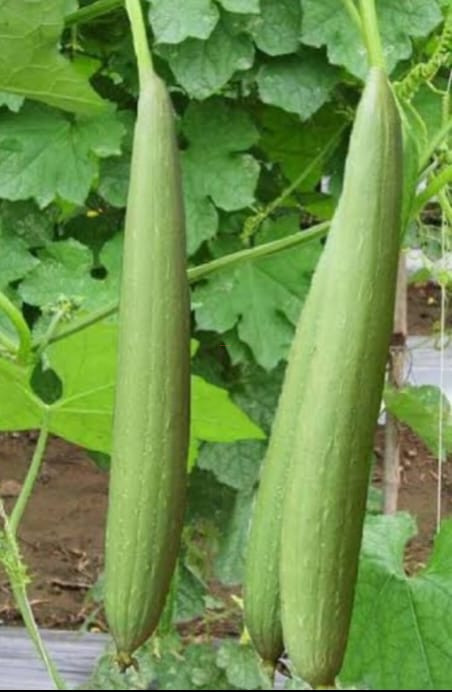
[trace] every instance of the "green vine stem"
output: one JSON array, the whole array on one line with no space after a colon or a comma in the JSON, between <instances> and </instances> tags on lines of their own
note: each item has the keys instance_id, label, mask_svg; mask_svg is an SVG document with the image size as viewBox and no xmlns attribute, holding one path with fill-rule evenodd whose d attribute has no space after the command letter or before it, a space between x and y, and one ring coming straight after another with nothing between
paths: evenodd
<instances>
[{"instance_id":1,"label":"green vine stem","mask_svg":"<svg viewBox=\"0 0 452 692\"><path fill-rule=\"evenodd\" d=\"M364 40L365 39L364 32L363 24L361 18L361 16L355 4L354 0L342 0L342 4L343 4L351 19L355 25L358 29Z\"/></svg>"},{"instance_id":2,"label":"green vine stem","mask_svg":"<svg viewBox=\"0 0 452 692\"><path fill-rule=\"evenodd\" d=\"M412 212L412 218L415 218L422 210L426 204L450 183L452 182L452 165L449 165L441 170L438 174L431 179L427 186L415 199Z\"/></svg>"},{"instance_id":3,"label":"green vine stem","mask_svg":"<svg viewBox=\"0 0 452 692\"><path fill-rule=\"evenodd\" d=\"M119 303L116 301L109 305L93 312L86 316L77 320L67 326L51 336L48 340L46 345L57 342L75 334L92 325L116 313L119 308ZM33 342L32 346L33 352L42 351L43 338L38 338Z\"/></svg>"},{"instance_id":4,"label":"green vine stem","mask_svg":"<svg viewBox=\"0 0 452 692\"><path fill-rule=\"evenodd\" d=\"M369 66L385 69L385 62L380 33L375 3L375 0L359 0L360 10L368 56Z\"/></svg>"},{"instance_id":5,"label":"green vine stem","mask_svg":"<svg viewBox=\"0 0 452 692\"><path fill-rule=\"evenodd\" d=\"M140 85L143 86L153 71L152 60L149 48L144 20L141 8L140 0L125 0L125 4L132 30L132 35L138 68Z\"/></svg>"},{"instance_id":6,"label":"green vine stem","mask_svg":"<svg viewBox=\"0 0 452 692\"><path fill-rule=\"evenodd\" d=\"M21 363L27 363L31 352L31 334L29 328L20 311L7 297L4 293L0 292L0 311L5 314L13 325L16 331L19 341L18 349L15 349L17 353L17 360Z\"/></svg>"},{"instance_id":7,"label":"green vine stem","mask_svg":"<svg viewBox=\"0 0 452 692\"><path fill-rule=\"evenodd\" d=\"M17 345L11 340L0 330L0 353L6 353L6 355L15 358L17 355Z\"/></svg>"},{"instance_id":8,"label":"green vine stem","mask_svg":"<svg viewBox=\"0 0 452 692\"><path fill-rule=\"evenodd\" d=\"M296 179L285 188L279 196L274 199L262 210L253 216L249 217L245 222L241 236L242 239L246 244L256 232L265 219L269 217L301 184L318 166L322 162L326 156L331 155L339 141L347 124L343 124L326 143L319 152L297 177Z\"/></svg>"},{"instance_id":9,"label":"green vine stem","mask_svg":"<svg viewBox=\"0 0 452 692\"><path fill-rule=\"evenodd\" d=\"M68 305L64 305L63 307L58 308L53 316L45 333L40 342L38 347L35 352L35 359L37 360L42 354L56 333L61 321L68 313L69 309L70 309Z\"/></svg>"},{"instance_id":10,"label":"green vine stem","mask_svg":"<svg viewBox=\"0 0 452 692\"><path fill-rule=\"evenodd\" d=\"M79 8L79 9L69 14L65 18L65 26L68 28L80 24L86 23L93 20L114 10L123 7L124 3L124 0L96 0L98 1L87 6Z\"/></svg>"},{"instance_id":11,"label":"green vine stem","mask_svg":"<svg viewBox=\"0 0 452 692\"><path fill-rule=\"evenodd\" d=\"M216 271L240 264L246 261L262 258L279 252L298 245L304 244L314 239L324 237L329 230L330 222L328 221L316 225L305 231L295 233L280 239L246 249L227 255L190 269L187 272L189 283L193 283L202 279Z\"/></svg>"},{"instance_id":12,"label":"green vine stem","mask_svg":"<svg viewBox=\"0 0 452 692\"><path fill-rule=\"evenodd\" d=\"M306 243L316 238L320 239L326 235L329 229L329 222L322 222L304 231L293 234L283 238L236 252L188 269L187 274L189 283L194 283L219 270L229 268L250 260L266 257L286 249ZM50 338L48 343L54 343L70 336L116 313L119 306L117 301L73 322ZM35 351L39 349L42 343L42 337L33 342L32 349Z\"/></svg>"},{"instance_id":13,"label":"green vine stem","mask_svg":"<svg viewBox=\"0 0 452 692\"><path fill-rule=\"evenodd\" d=\"M35 448L30 466L25 479L23 483L21 491L17 499L9 520L9 529L12 535L16 536L18 527L32 492L36 480L38 475L46 447L48 435L48 423L47 416L45 416L40 430L38 440Z\"/></svg>"},{"instance_id":14,"label":"green vine stem","mask_svg":"<svg viewBox=\"0 0 452 692\"><path fill-rule=\"evenodd\" d=\"M0 534L0 561L3 565L7 574L15 600L30 637L34 644L43 662L56 689L65 690L66 686L48 652L40 635L27 595L26 587L29 580L27 574L26 568L21 558L17 542L14 533L11 528L2 500L0 500L0 518L3 523L3 530Z\"/></svg>"}]
</instances>

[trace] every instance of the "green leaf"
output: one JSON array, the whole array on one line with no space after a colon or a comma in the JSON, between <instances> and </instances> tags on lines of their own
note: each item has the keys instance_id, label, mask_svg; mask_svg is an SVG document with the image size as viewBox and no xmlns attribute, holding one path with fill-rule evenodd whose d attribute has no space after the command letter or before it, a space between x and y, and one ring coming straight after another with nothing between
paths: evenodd
<instances>
[{"instance_id":1,"label":"green leaf","mask_svg":"<svg viewBox=\"0 0 452 692\"><path fill-rule=\"evenodd\" d=\"M219 648L217 656L217 665L225 670L228 681L237 688L243 690L255 690L262 688L263 678L257 654L251 645L242 644L236 641L224 641Z\"/></svg>"},{"instance_id":2,"label":"green leaf","mask_svg":"<svg viewBox=\"0 0 452 692\"><path fill-rule=\"evenodd\" d=\"M156 672L159 690L215 690L230 689L227 685L227 681L222 670L216 665L216 649L208 643L195 643L189 645L184 649L177 651L174 645L163 650L161 658L156 660Z\"/></svg>"},{"instance_id":3,"label":"green leaf","mask_svg":"<svg viewBox=\"0 0 452 692\"><path fill-rule=\"evenodd\" d=\"M327 64L321 55L312 52L301 56L294 56L278 58L260 68L257 77L257 82L260 96L263 102L276 106L286 111L299 115L302 120L306 120L322 106L328 99L332 89L338 81L339 77L338 71Z\"/></svg>"},{"instance_id":4,"label":"green leaf","mask_svg":"<svg viewBox=\"0 0 452 692\"><path fill-rule=\"evenodd\" d=\"M61 0L22 0L19 8L17 0L2 0L0 7L0 34L2 38L2 48L0 58L0 89L43 102L49 105L85 115L92 115L104 109L106 105L72 64L57 51L64 23L64 7Z\"/></svg>"},{"instance_id":5,"label":"green leaf","mask_svg":"<svg viewBox=\"0 0 452 692\"><path fill-rule=\"evenodd\" d=\"M8 283L22 278L38 264L38 260L29 253L27 245L22 239L4 231L0 228L0 243L1 247L0 260L0 288L4 288Z\"/></svg>"},{"instance_id":6,"label":"green leaf","mask_svg":"<svg viewBox=\"0 0 452 692\"><path fill-rule=\"evenodd\" d=\"M149 649L144 645L133 655L137 662L137 667L131 666L124 673L120 671L119 667L116 662L114 653L109 646L106 652L96 661L94 670L87 681L75 689L98 690L141 690L146 689L149 684L155 680L155 671L154 658L150 654ZM167 644L165 639L163 645Z\"/></svg>"},{"instance_id":7,"label":"green leaf","mask_svg":"<svg viewBox=\"0 0 452 692\"><path fill-rule=\"evenodd\" d=\"M268 434L270 434L278 401L280 395L285 369L285 365L282 364L268 372L253 363L243 368L240 382L233 388L232 392L233 400Z\"/></svg>"},{"instance_id":8,"label":"green leaf","mask_svg":"<svg viewBox=\"0 0 452 692\"><path fill-rule=\"evenodd\" d=\"M293 53L298 49L301 26L301 11L300 0L261 0L261 14L253 25L251 32L258 48L269 55L275 56Z\"/></svg>"},{"instance_id":9,"label":"green leaf","mask_svg":"<svg viewBox=\"0 0 452 692\"><path fill-rule=\"evenodd\" d=\"M444 412L443 425L443 442L446 453L452 452L452 417L449 403L445 395L441 393L440 389L434 386L426 385L422 386L406 386L398 390L387 386L384 398L385 404L389 412L399 420L408 425L425 443L434 455L438 457L439 404L441 395L443 399Z\"/></svg>"},{"instance_id":10,"label":"green leaf","mask_svg":"<svg viewBox=\"0 0 452 692\"><path fill-rule=\"evenodd\" d=\"M129 182L130 168L130 156L124 155L117 158L109 158L100 162L100 180L98 188L99 194L111 205L115 207L121 208L126 206Z\"/></svg>"},{"instance_id":11,"label":"green leaf","mask_svg":"<svg viewBox=\"0 0 452 692\"><path fill-rule=\"evenodd\" d=\"M254 48L250 37L243 34L234 34L224 23L219 23L209 38L205 41L191 38L177 45L161 45L158 52L167 60L177 80L191 98L202 100L219 91L229 80L237 70L246 70L252 66L254 58Z\"/></svg>"},{"instance_id":12,"label":"green leaf","mask_svg":"<svg viewBox=\"0 0 452 692\"><path fill-rule=\"evenodd\" d=\"M10 200L34 198L40 206L44 206L59 196L65 200L79 204L83 203L98 172L98 158L120 153L120 142L123 132L123 125L111 114L91 120L71 121L62 114L44 107L26 103L24 108L16 115L7 112L0 114L0 196Z\"/></svg>"},{"instance_id":13,"label":"green leaf","mask_svg":"<svg viewBox=\"0 0 452 692\"><path fill-rule=\"evenodd\" d=\"M327 45L329 61L334 64L343 65L354 75L364 78L367 71L367 55L359 31L347 12L343 2L336 0L301 0L303 12L302 33L302 40L305 44L317 47ZM441 22L442 16L436 0L418 0L414 2L400 2L400 0L378 0L377 9L387 70L391 72L400 60L410 57L412 50L411 37L425 37Z\"/></svg>"},{"instance_id":14,"label":"green leaf","mask_svg":"<svg viewBox=\"0 0 452 692\"><path fill-rule=\"evenodd\" d=\"M219 481L237 490L248 491L252 490L258 479L261 461L265 452L265 443L254 440L245 440L229 444L211 443L203 445L199 454L197 464L202 469L211 471Z\"/></svg>"},{"instance_id":15,"label":"green leaf","mask_svg":"<svg viewBox=\"0 0 452 692\"><path fill-rule=\"evenodd\" d=\"M50 365L59 377L63 386L62 397L48 408L50 430L61 437L92 450L110 453L114 389L116 377L116 359L117 325L113 323L96 323L96 324L49 346L47 352ZM226 442L249 438L262 439L264 433L230 399L226 390L213 386L197 376L192 376L192 458L196 440L219 441ZM25 429L39 426L41 404L33 394L29 386L30 372L23 371L0 358L0 364L4 369L2 382L12 393L8 398L8 406L1 410L0 429ZM20 407L24 408L24 415L20 418ZM26 409L31 411L30 417L25 415ZM11 427L12 421L21 427Z\"/></svg>"},{"instance_id":16,"label":"green leaf","mask_svg":"<svg viewBox=\"0 0 452 692\"><path fill-rule=\"evenodd\" d=\"M30 386L31 370L23 369L0 357L0 380L2 395L6 397L0 412L0 430L22 430L39 427L44 409L48 411L50 431L74 443L95 451L110 454L114 390L116 378L116 359L117 325L109 322L96 324L50 345L46 351L49 363L62 382L62 396L48 407L35 396ZM262 439L265 434L230 399L226 390L213 386L197 376L192 376L192 389L191 460L195 457L197 440L218 441L226 442L249 438Z\"/></svg>"},{"instance_id":17,"label":"green leaf","mask_svg":"<svg viewBox=\"0 0 452 692\"><path fill-rule=\"evenodd\" d=\"M223 533L220 541L219 552L216 558L215 565L215 574L222 583L230 586L242 583L243 579L249 524L255 495L251 492L239 492L236 497L235 504L232 512L227 523L223 528Z\"/></svg>"},{"instance_id":18,"label":"green leaf","mask_svg":"<svg viewBox=\"0 0 452 692\"><path fill-rule=\"evenodd\" d=\"M415 534L415 522L407 513L393 516L369 516L366 521L352 624L345 662L340 677L342 682L363 683L370 689L383 690L449 690L452 684L452 653L448 644L452 637L452 622L450 615L452 604L452 521L444 522L441 531L436 539L433 553L426 568L411 578L406 575L403 562L406 542Z\"/></svg>"},{"instance_id":19,"label":"green leaf","mask_svg":"<svg viewBox=\"0 0 452 692\"><path fill-rule=\"evenodd\" d=\"M401 115L403 138L403 194L402 217L402 232L406 231L407 225L410 219L411 214L416 193L419 170L419 163L422 152L426 145L427 133L425 125L418 112L411 103L399 98L399 111Z\"/></svg>"},{"instance_id":20,"label":"green leaf","mask_svg":"<svg viewBox=\"0 0 452 692\"><path fill-rule=\"evenodd\" d=\"M177 0L149 0L151 4L149 16L156 39L160 43L175 44L180 43L190 37L204 40L208 38L217 24L219 17L219 12L212 0L190 0L190 2L181 3Z\"/></svg>"},{"instance_id":21,"label":"green leaf","mask_svg":"<svg viewBox=\"0 0 452 692\"><path fill-rule=\"evenodd\" d=\"M45 406L34 394L29 384L32 371L28 368L22 368L0 356L0 390L2 394L2 403L0 413L0 431L17 431L38 428L42 422Z\"/></svg>"},{"instance_id":22,"label":"green leaf","mask_svg":"<svg viewBox=\"0 0 452 692\"><path fill-rule=\"evenodd\" d=\"M195 526L199 526L199 522L213 525L222 531L233 509L237 493L227 486L218 482L212 473L203 471L195 464L189 476L187 518L186 519L187 523Z\"/></svg>"},{"instance_id":23,"label":"green leaf","mask_svg":"<svg viewBox=\"0 0 452 692\"><path fill-rule=\"evenodd\" d=\"M239 337L250 347L258 363L267 369L271 369L286 355L291 342L295 325L322 247L319 242L315 241L300 248L292 248L273 256L255 261L251 260L213 275L202 285L196 287L193 294L193 306L195 310L198 328L204 330L212 330L222 333L237 325ZM294 218L292 232L297 231L297 220Z\"/></svg>"},{"instance_id":24,"label":"green leaf","mask_svg":"<svg viewBox=\"0 0 452 692\"><path fill-rule=\"evenodd\" d=\"M225 9L231 12L242 13L258 13L260 10L260 3L262 0L242 0L218 0Z\"/></svg>"},{"instance_id":25,"label":"green leaf","mask_svg":"<svg viewBox=\"0 0 452 692\"><path fill-rule=\"evenodd\" d=\"M91 327L53 344L48 348L47 353L50 364L62 381L63 387L62 397L52 405L50 423L52 431L63 438L92 450L111 453L112 416L114 391L116 376L116 355L117 325L110 323L97 323Z\"/></svg>"},{"instance_id":26,"label":"green leaf","mask_svg":"<svg viewBox=\"0 0 452 692\"><path fill-rule=\"evenodd\" d=\"M413 104L425 124L428 141L432 140L441 128L443 124L443 108L444 94L434 91L427 85L421 85L413 99ZM444 84L444 93L447 91L447 84Z\"/></svg>"},{"instance_id":27,"label":"green leaf","mask_svg":"<svg viewBox=\"0 0 452 692\"><path fill-rule=\"evenodd\" d=\"M98 192L107 202L113 206L121 208L126 206L129 183L130 169L133 142L134 124L134 114L128 110L118 114L125 129L125 135L122 142L122 151L121 155L102 159L100 162Z\"/></svg>"},{"instance_id":28,"label":"green leaf","mask_svg":"<svg viewBox=\"0 0 452 692\"><path fill-rule=\"evenodd\" d=\"M252 205L259 174L259 163L250 155L242 152L255 144L258 138L258 133L249 116L239 108L219 98L215 98L201 104L190 103L184 118L183 130L189 142L189 146L182 156L188 235L188 250L191 255L203 241L214 236L218 227L218 218L215 206L227 211L234 211Z\"/></svg>"},{"instance_id":29,"label":"green leaf","mask_svg":"<svg viewBox=\"0 0 452 692\"><path fill-rule=\"evenodd\" d=\"M28 201L11 202L6 200L0 203L0 228L7 235L19 237L28 248L36 248L44 246L53 238L54 226L56 219L55 208L51 207L41 211L34 202Z\"/></svg>"},{"instance_id":30,"label":"green leaf","mask_svg":"<svg viewBox=\"0 0 452 692\"><path fill-rule=\"evenodd\" d=\"M243 439L262 439L264 435L258 426L253 423L230 399L227 391L207 382L198 376L192 375L192 408L191 429L193 437L200 440L230 442Z\"/></svg>"},{"instance_id":31,"label":"green leaf","mask_svg":"<svg viewBox=\"0 0 452 692\"><path fill-rule=\"evenodd\" d=\"M312 168L310 172L300 186L300 190L311 190L316 186L325 170L325 158L331 156L331 148L325 149L325 145L333 140L344 126L344 116L339 114L330 106L325 106L308 121L302 124L299 117L272 107L265 107L260 110L259 115L261 138L259 146L266 153L270 160L280 165L284 173L290 181L296 180L305 169ZM325 157L321 155L324 150Z\"/></svg>"},{"instance_id":32,"label":"green leaf","mask_svg":"<svg viewBox=\"0 0 452 692\"><path fill-rule=\"evenodd\" d=\"M74 301L85 310L94 309L112 302L117 297L118 289L119 273L109 273L105 279L99 280L92 278L90 272L93 266L93 256L91 250L77 241L71 238L67 240L49 243L39 254L40 264L24 279L19 288L19 293L25 302L42 307L55 305L60 299L64 298ZM119 237L115 235L114 240L108 242L104 248L104 253L108 252L109 246L118 244Z\"/></svg>"},{"instance_id":33,"label":"green leaf","mask_svg":"<svg viewBox=\"0 0 452 692\"><path fill-rule=\"evenodd\" d=\"M54 371L50 368L45 367L45 364L40 360L34 368L30 380L30 385L37 396L46 404L52 404L60 398L62 394L62 385L61 381Z\"/></svg>"},{"instance_id":34,"label":"green leaf","mask_svg":"<svg viewBox=\"0 0 452 692\"><path fill-rule=\"evenodd\" d=\"M204 613L205 607L204 597L206 593L206 588L204 584L189 567L182 563L178 566L177 587L175 601L175 608L174 621L179 623L189 621L200 616Z\"/></svg>"}]
</instances>

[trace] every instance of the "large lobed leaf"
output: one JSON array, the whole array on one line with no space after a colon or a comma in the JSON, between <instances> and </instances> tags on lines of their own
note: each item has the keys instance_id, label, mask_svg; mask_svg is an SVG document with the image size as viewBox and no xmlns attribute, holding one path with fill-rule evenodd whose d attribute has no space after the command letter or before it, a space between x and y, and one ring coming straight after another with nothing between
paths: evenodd
<instances>
[{"instance_id":1,"label":"large lobed leaf","mask_svg":"<svg viewBox=\"0 0 452 692\"><path fill-rule=\"evenodd\" d=\"M414 519L403 513L393 516L369 516L366 522L352 625L345 663L340 678L347 683L363 683L371 689L382 690L450 690L452 685L452 651L450 647L452 636L452 620L450 616L452 605L452 521L445 521L435 541L435 546L427 567L412 577L407 576L404 567L404 552L406 544L416 533Z\"/></svg>"},{"instance_id":2,"label":"large lobed leaf","mask_svg":"<svg viewBox=\"0 0 452 692\"><path fill-rule=\"evenodd\" d=\"M48 417L49 428L51 432L86 448L107 453L111 452L111 434L116 365L117 324L112 323L98 323L50 346L47 351L49 363L62 381L62 397L52 404L46 405L33 392L30 386L31 371L0 358L0 387L2 394L2 405L0 413L0 430L22 430L40 427L44 414ZM198 440L227 441L250 438L260 438L264 436L259 427L231 401L226 391L209 384L196 375L192 377L192 389L191 461L195 458Z\"/></svg>"},{"instance_id":3,"label":"large lobed leaf","mask_svg":"<svg viewBox=\"0 0 452 692\"><path fill-rule=\"evenodd\" d=\"M64 22L64 4L58 0L3 0L0 3L0 32L1 40L0 63L0 90L40 101L52 106L85 115L94 115L105 108L105 103L93 89L86 78L65 58L58 52L58 45Z\"/></svg>"}]
</instances>

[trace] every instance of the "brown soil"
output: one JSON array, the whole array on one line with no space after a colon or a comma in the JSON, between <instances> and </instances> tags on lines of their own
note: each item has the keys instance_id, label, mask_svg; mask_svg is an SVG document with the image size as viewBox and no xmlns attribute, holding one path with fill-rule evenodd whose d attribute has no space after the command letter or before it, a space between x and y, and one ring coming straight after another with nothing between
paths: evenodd
<instances>
[{"instance_id":1,"label":"brown soil","mask_svg":"<svg viewBox=\"0 0 452 692\"><path fill-rule=\"evenodd\" d=\"M104 522L107 498L107 474L97 469L82 451L58 439L52 439L49 444L45 464L20 528L21 548L32 578L29 591L37 621L41 626L67 628L79 625L84 621L88 611L84 601L88 588L94 584L102 566ZM423 445L410 431L404 429L402 448L402 484L400 496L400 509L409 510L418 520L419 535L408 548L408 565L412 570L427 561L435 528L437 483L436 462ZM2 435L0 439L0 494L5 499L6 509L10 510L33 453L34 441L30 435ZM420 334L430 333L439 315L439 303L437 291L428 287L409 291L409 332ZM0 571L0 621L18 625L19 619L9 591L6 575ZM444 468L443 499L443 515L452 514L452 468ZM376 436L377 455L382 451L382 430ZM376 481L380 476L380 469L376 468Z\"/></svg>"},{"instance_id":2,"label":"brown soil","mask_svg":"<svg viewBox=\"0 0 452 692\"><path fill-rule=\"evenodd\" d=\"M440 293L438 286L433 284L425 284L427 285L410 286L408 292L408 329L410 334L415 335L428 335L439 330L441 306ZM446 327L449 331L452 327L452 311L448 303L446 310Z\"/></svg>"},{"instance_id":3,"label":"brown soil","mask_svg":"<svg viewBox=\"0 0 452 692\"><path fill-rule=\"evenodd\" d=\"M72 627L83 622L85 613L84 604L85 595L96 580L102 564L104 521L107 499L107 474L98 470L82 451L55 437L49 442L44 465L23 519L19 533L23 557L29 568L31 579L29 594L38 623L47 627ZM16 490L11 480L21 482L24 477L33 452L35 441L26 435L15 436L5 435L0 438L0 492L4 497L7 511L11 509L15 499L4 495L14 494ZM9 592L6 575L0 571L0 620L11 624L17 621L18 615Z\"/></svg>"}]
</instances>

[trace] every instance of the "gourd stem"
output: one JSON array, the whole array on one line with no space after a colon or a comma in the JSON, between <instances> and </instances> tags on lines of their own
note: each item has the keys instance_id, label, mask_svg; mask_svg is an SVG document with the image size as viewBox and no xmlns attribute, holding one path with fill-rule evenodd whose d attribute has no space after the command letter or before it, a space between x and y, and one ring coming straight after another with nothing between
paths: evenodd
<instances>
[{"instance_id":1,"label":"gourd stem","mask_svg":"<svg viewBox=\"0 0 452 692\"><path fill-rule=\"evenodd\" d=\"M272 661L267 661L263 660L262 663L262 667L272 686L270 689L273 689L274 679L275 679L276 667L276 663Z\"/></svg>"},{"instance_id":2,"label":"gourd stem","mask_svg":"<svg viewBox=\"0 0 452 692\"><path fill-rule=\"evenodd\" d=\"M131 26L134 48L136 56L138 68L140 85L142 87L153 72L153 68L151 54L149 48L146 31L140 0L125 0L126 9Z\"/></svg>"},{"instance_id":3,"label":"gourd stem","mask_svg":"<svg viewBox=\"0 0 452 692\"><path fill-rule=\"evenodd\" d=\"M28 359L31 349L31 336L29 328L23 317L21 312L16 307L7 297L4 293L0 292L0 311L6 315L16 330L19 341L19 345L17 351L17 359L22 363L26 363Z\"/></svg>"},{"instance_id":4,"label":"gourd stem","mask_svg":"<svg viewBox=\"0 0 452 692\"><path fill-rule=\"evenodd\" d=\"M359 0L361 17L367 50L368 56L369 66L385 69L385 62L382 45L381 38L375 4L375 0Z\"/></svg>"}]
</instances>

